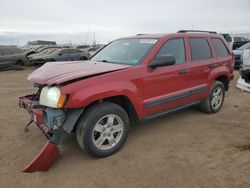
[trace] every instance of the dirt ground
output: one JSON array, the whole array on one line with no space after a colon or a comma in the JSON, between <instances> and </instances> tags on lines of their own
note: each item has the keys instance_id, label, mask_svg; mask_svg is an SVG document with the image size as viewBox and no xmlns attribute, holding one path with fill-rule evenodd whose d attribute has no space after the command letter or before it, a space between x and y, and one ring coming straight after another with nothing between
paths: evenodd
<instances>
[{"instance_id":1,"label":"dirt ground","mask_svg":"<svg viewBox=\"0 0 250 188\"><path fill-rule=\"evenodd\" d=\"M29 119L27 113L18 107L18 97L33 92L33 85L25 79L34 68L26 68L26 70L18 71L12 70L0 72L0 124L1 128L0 135L0 188L15 187L29 188L52 187L84 187L88 188L95 187L101 188L118 187L225 187L250 187L250 94L241 92L234 87L239 75L236 71L236 78L231 85L223 107L219 113L212 115L205 114L194 108L181 111L161 118L138 124L133 126L127 141L121 151L111 157L100 159L95 159L90 157L78 147L74 135L65 135L61 145L62 155L53 167L46 173L39 173L25 174L21 172L26 163L34 157L46 141L41 132L35 126L31 126L31 131L26 133L22 130Z\"/></svg>"}]
</instances>

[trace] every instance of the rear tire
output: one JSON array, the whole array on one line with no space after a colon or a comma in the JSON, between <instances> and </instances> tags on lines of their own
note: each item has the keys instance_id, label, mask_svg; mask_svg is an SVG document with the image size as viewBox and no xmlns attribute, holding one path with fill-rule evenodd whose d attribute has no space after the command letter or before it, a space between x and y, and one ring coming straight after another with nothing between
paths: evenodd
<instances>
[{"instance_id":1,"label":"rear tire","mask_svg":"<svg viewBox=\"0 0 250 188\"><path fill-rule=\"evenodd\" d=\"M113 154L120 150L126 140L128 135L129 126L129 119L127 114L125 110L120 106L116 104L107 102L99 103L92 105L81 118L77 126L76 131L76 138L78 143L82 150L86 150L88 154L98 157L105 157Z\"/></svg>"},{"instance_id":2,"label":"rear tire","mask_svg":"<svg viewBox=\"0 0 250 188\"><path fill-rule=\"evenodd\" d=\"M200 108L204 112L212 114L213 113L217 113L221 108L223 104L225 96L225 87L223 83L219 81L215 81L212 86L210 90L210 93L207 99L201 103Z\"/></svg>"}]
</instances>

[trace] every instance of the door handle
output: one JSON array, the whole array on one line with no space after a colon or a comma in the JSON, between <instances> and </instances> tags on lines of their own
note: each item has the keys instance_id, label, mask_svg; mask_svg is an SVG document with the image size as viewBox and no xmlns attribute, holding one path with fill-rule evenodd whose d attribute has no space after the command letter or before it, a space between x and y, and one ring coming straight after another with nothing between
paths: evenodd
<instances>
[{"instance_id":1,"label":"door handle","mask_svg":"<svg viewBox=\"0 0 250 188\"><path fill-rule=\"evenodd\" d=\"M217 65L215 64L209 64L209 68L211 68L212 69L217 67Z\"/></svg>"},{"instance_id":2,"label":"door handle","mask_svg":"<svg viewBox=\"0 0 250 188\"><path fill-rule=\"evenodd\" d=\"M189 71L185 69L184 70L180 70L179 73L180 74L188 74Z\"/></svg>"}]
</instances>

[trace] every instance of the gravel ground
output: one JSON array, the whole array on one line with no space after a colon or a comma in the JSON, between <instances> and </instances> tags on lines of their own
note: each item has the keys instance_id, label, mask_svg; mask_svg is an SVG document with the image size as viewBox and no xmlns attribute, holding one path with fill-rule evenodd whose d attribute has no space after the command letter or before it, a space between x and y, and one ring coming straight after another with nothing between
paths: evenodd
<instances>
[{"instance_id":1,"label":"gravel ground","mask_svg":"<svg viewBox=\"0 0 250 188\"><path fill-rule=\"evenodd\" d=\"M47 173L39 173L25 174L21 172L26 163L34 157L46 141L41 132L33 125L30 132L24 133L24 126L29 120L27 113L18 107L18 97L33 92L33 85L25 79L34 69L29 67L21 71L12 70L0 72L0 120L1 124L0 139L0 187L6 188L11 187L33 188L68 187L96 187L100 188L109 187L224 187L250 187L250 94L241 92L234 87L239 74L235 72L236 78L230 86L230 90L227 94L223 108L219 113L211 115L203 113L195 108L185 110L157 119L137 124L132 127L128 140L120 152L107 158L95 159L90 157L78 147L74 135L64 135L61 146L62 154L60 158L52 168Z\"/></svg>"}]
</instances>

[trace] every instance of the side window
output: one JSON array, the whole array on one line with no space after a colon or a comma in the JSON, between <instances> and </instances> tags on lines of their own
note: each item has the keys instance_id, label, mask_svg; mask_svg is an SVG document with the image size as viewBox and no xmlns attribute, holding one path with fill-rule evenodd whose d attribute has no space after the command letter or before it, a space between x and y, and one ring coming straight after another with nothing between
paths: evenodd
<instances>
[{"instance_id":1,"label":"side window","mask_svg":"<svg viewBox=\"0 0 250 188\"><path fill-rule=\"evenodd\" d=\"M69 51L66 49L59 51L59 54L66 55L64 54L69 54Z\"/></svg>"},{"instance_id":2,"label":"side window","mask_svg":"<svg viewBox=\"0 0 250 188\"><path fill-rule=\"evenodd\" d=\"M77 54L75 53L80 53L82 51L75 49L74 50L73 48L72 53Z\"/></svg>"},{"instance_id":3,"label":"side window","mask_svg":"<svg viewBox=\"0 0 250 188\"><path fill-rule=\"evenodd\" d=\"M67 49L66 52L68 54L73 54L75 52L71 49Z\"/></svg>"},{"instance_id":4,"label":"side window","mask_svg":"<svg viewBox=\"0 0 250 188\"><path fill-rule=\"evenodd\" d=\"M221 39L217 38L212 38L212 42L215 48L216 53L216 57L225 57L229 56L228 50L227 49L225 45L222 41Z\"/></svg>"},{"instance_id":5,"label":"side window","mask_svg":"<svg viewBox=\"0 0 250 188\"><path fill-rule=\"evenodd\" d=\"M11 55L13 53L7 48L3 48L2 51L2 55Z\"/></svg>"},{"instance_id":6,"label":"side window","mask_svg":"<svg viewBox=\"0 0 250 188\"><path fill-rule=\"evenodd\" d=\"M203 60L208 59L212 57L212 55L210 47L206 38L189 38L189 42L191 50L191 55L192 61L201 60Z\"/></svg>"},{"instance_id":7,"label":"side window","mask_svg":"<svg viewBox=\"0 0 250 188\"><path fill-rule=\"evenodd\" d=\"M178 39L171 39L164 44L159 51L156 56L156 57L159 56L173 55L174 56L176 60L176 64L184 64L186 59L185 55L185 51L184 40L180 38Z\"/></svg>"}]
</instances>

